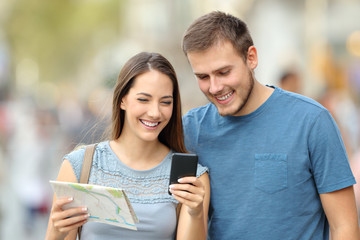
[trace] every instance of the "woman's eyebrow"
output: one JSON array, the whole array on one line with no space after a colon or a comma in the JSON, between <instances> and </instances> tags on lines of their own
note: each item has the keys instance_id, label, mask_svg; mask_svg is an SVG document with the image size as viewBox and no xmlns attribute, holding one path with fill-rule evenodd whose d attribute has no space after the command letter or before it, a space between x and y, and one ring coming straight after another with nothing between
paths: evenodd
<instances>
[{"instance_id":1,"label":"woman's eyebrow","mask_svg":"<svg viewBox=\"0 0 360 240\"><path fill-rule=\"evenodd\" d=\"M144 92L140 92L135 95L144 95L150 97L152 97L151 94L149 94Z\"/></svg>"},{"instance_id":2,"label":"woman's eyebrow","mask_svg":"<svg viewBox=\"0 0 360 240\"><path fill-rule=\"evenodd\" d=\"M164 96L160 98L162 99L167 98L173 98L173 96L169 95L168 96Z\"/></svg>"},{"instance_id":3,"label":"woman's eyebrow","mask_svg":"<svg viewBox=\"0 0 360 240\"><path fill-rule=\"evenodd\" d=\"M148 93L142 92L140 92L135 95L143 95L148 97L152 97L152 95ZM162 97L161 98L161 99L168 98L173 98L173 96L171 95L167 95Z\"/></svg>"}]
</instances>

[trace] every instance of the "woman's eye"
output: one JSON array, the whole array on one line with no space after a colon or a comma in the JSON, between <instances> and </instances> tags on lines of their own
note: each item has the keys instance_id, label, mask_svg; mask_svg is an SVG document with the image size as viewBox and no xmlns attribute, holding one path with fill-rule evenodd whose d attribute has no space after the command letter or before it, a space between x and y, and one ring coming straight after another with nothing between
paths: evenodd
<instances>
[{"instance_id":1,"label":"woman's eye","mask_svg":"<svg viewBox=\"0 0 360 240\"><path fill-rule=\"evenodd\" d=\"M162 104L169 105L173 103L170 101L165 101L161 103L164 103Z\"/></svg>"},{"instance_id":2,"label":"woman's eye","mask_svg":"<svg viewBox=\"0 0 360 240\"><path fill-rule=\"evenodd\" d=\"M149 100L142 98L138 98L137 100L141 102L147 102Z\"/></svg>"}]
</instances>

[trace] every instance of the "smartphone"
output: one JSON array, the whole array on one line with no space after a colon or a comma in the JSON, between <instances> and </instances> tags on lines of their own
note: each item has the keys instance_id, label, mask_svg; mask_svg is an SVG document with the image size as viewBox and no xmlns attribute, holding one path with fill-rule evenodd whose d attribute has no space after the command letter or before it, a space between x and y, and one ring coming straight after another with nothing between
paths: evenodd
<instances>
[{"instance_id":1,"label":"smartphone","mask_svg":"<svg viewBox=\"0 0 360 240\"><path fill-rule=\"evenodd\" d=\"M188 153L173 153L172 156L172 161L170 174L170 178L169 185L176 183L178 183L178 179L189 176L196 176L198 160L198 156L196 154ZM170 191L169 194L171 195Z\"/></svg>"}]
</instances>

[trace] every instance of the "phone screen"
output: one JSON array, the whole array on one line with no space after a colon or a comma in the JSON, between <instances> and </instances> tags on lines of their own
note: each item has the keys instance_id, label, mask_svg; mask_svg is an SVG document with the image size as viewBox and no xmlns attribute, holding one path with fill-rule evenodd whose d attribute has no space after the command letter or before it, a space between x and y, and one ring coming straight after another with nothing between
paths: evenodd
<instances>
[{"instance_id":1,"label":"phone screen","mask_svg":"<svg viewBox=\"0 0 360 240\"><path fill-rule=\"evenodd\" d=\"M173 184L174 183L178 183L178 179L189 176L196 176L197 167L198 161L198 157L196 154L186 153L173 153L172 157L172 161L170 174L170 178L169 185ZM171 194L170 191L169 194Z\"/></svg>"}]
</instances>

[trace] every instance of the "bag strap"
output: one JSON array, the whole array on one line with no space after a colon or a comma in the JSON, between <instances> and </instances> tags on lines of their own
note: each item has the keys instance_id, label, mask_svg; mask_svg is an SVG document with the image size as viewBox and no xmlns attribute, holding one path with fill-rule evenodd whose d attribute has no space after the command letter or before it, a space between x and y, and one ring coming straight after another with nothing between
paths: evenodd
<instances>
[{"instance_id":1,"label":"bag strap","mask_svg":"<svg viewBox=\"0 0 360 240\"><path fill-rule=\"evenodd\" d=\"M91 168L92 165L94 152L97 144L90 144L85 147L85 152L81 171L79 183L82 183L87 184L88 182L89 177ZM78 228L78 239L80 239L81 235L82 226Z\"/></svg>"},{"instance_id":2,"label":"bag strap","mask_svg":"<svg viewBox=\"0 0 360 240\"><path fill-rule=\"evenodd\" d=\"M90 172L92 164L94 152L95 148L97 144L91 144L86 146L85 151L82 168L81 172L80 179L79 183L83 183L87 184L88 182Z\"/></svg>"}]
</instances>

